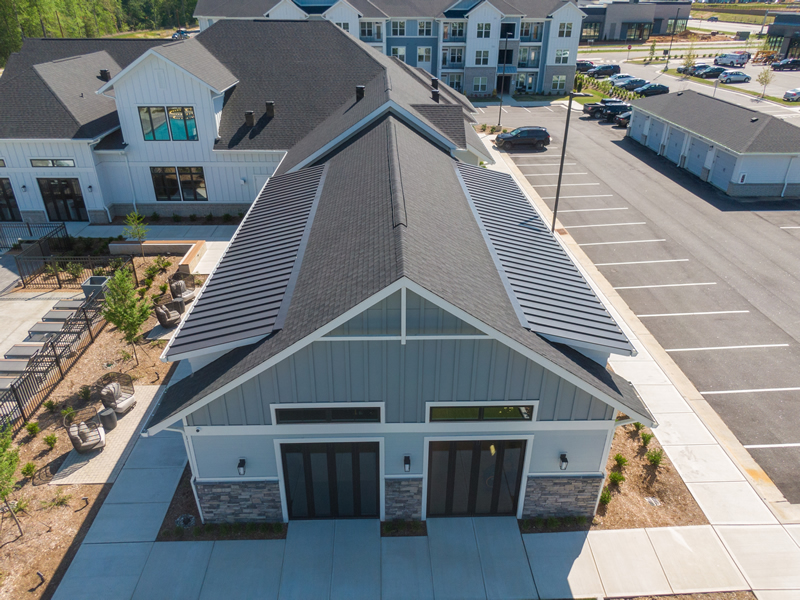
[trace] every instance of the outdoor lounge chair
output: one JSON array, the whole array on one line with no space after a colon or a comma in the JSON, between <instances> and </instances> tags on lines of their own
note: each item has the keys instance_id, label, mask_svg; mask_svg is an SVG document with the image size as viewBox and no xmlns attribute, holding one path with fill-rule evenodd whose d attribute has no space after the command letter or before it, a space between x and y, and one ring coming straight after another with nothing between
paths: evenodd
<instances>
[{"instance_id":1,"label":"outdoor lounge chair","mask_svg":"<svg viewBox=\"0 0 800 600\"><path fill-rule=\"evenodd\" d=\"M64 423L73 446L78 453L85 453L105 446L105 431L99 421L96 410L92 408L75 414L71 423L67 422L67 417ZM84 420L81 420L82 413L88 417Z\"/></svg>"},{"instance_id":2,"label":"outdoor lounge chair","mask_svg":"<svg viewBox=\"0 0 800 600\"><path fill-rule=\"evenodd\" d=\"M173 309L167 304L165 305L157 305L154 310L160 325L165 328L170 328L175 326L181 321L181 316L179 312Z\"/></svg>"},{"instance_id":3,"label":"outdoor lounge chair","mask_svg":"<svg viewBox=\"0 0 800 600\"><path fill-rule=\"evenodd\" d=\"M196 289L188 289L184 280L177 280L170 283L170 289L173 299L183 299L186 303L194 299L196 295Z\"/></svg>"},{"instance_id":4,"label":"outdoor lounge chair","mask_svg":"<svg viewBox=\"0 0 800 600\"><path fill-rule=\"evenodd\" d=\"M122 414L130 410L136 405L135 392L131 376L121 373L110 373L103 376L98 383L102 388L100 392L101 401L106 408L113 409L115 413Z\"/></svg>"}]
</instances>

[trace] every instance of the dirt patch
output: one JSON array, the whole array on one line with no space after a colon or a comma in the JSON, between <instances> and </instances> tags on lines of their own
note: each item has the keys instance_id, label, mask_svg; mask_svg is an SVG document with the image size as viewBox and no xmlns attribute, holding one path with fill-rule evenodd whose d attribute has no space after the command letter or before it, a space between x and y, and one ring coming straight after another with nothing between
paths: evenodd
<instances>
[{"instance_id":1,"label":"dirt patch","mask_svg":"<svg viewBox=\"0 0 800 600\"><path fill-rule=\"evenodd\" d=\"M180 480L161 527L157 541L200 541L285 539L287 527L282 523L258 523L202 524L190 481L192 472L187 464ZM178 519L185 516L191 516L194 520L194 524L187 526L180 526L175 523Z\"/></svg>"},{"instance_id":2,"label":"dirt patch","mask_svg":"<svg viewBox=\"0 0 800 600\"><path fill-rule=\"evenodd\" d=\"M388 537L427 536L427 527L425 522L416 520L393 520L381 524L381 537Z\"/></svg>"},{"instance_id":3,"label":"dirt patch","mask_svg":"<svg viewBox=\"0 0 800 600\"><path fill-rule=\"evenodd\" d=\"M736 592L723 592L707 593L689 594L658 596L640 596L628 600L756 600L755 595L749 591L738 591Z\"/></svg>"},{"instance_id":4,"label":"dirt patch","mask_svg":"<svg viewBox=\"0 0 800 600\"><path fill-rule=\"evenodd\" d=\"M160 216L153 214L144 216L144 223L149 226L158 225L174 225L178 224L183 225L238 225L244 217L244 212L239 211L238 213L216 216L209 213L186 216ZM125 217L117 216L111 222L112 225L125 225ZM97 226L106 226L106 225L98 223Z\"/></svg>"}]
</instances>

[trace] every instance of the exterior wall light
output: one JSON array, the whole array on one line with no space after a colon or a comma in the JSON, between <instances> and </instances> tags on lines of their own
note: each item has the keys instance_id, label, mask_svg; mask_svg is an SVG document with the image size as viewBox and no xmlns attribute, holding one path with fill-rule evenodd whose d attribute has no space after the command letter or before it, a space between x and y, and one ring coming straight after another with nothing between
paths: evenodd
<instances>
[{"instance_id":1,"label":"exterior wall light","mask_svg":"<svg viewBox=\"0 0 800 600\"><path fill-rule=\"evenodd\" d=\"M244 458L239 458L237 469L238 473L240 476L244 476L246 472L246 459Z\"/></svg>"},{"instance_id":2,"label":"exterior wall light","mask_svg":"<svg viewBox=\"0 0 800 600\"><path fill-rule=\"evenodd\" d=\"M88 186L88 191L91 192L93 191L93 186L91 185Z\"/></svg>"},{"instance_id":3,"label":"exterior wall light","mask_svg":"<svg viewBox=\"0 0 800 600\"><path fill-rule=\"evenodd\" d=\"M563 452L560 456L560 470L566 470L568 466L568 461L567 454Z\"/></svg>"},{"instance_id":4,"label":"exterior wall light","mask_svg":"<svg viewBox=\"0 0 800 600\"><path fill-rule=\"evenodd\" d=\"M21 187L21 189L23 192L27 192L27 186L23 184Z\"/></svg>"},{"instance_id":5,"label":"exterior wall light","mask_svg":"<svg viewBox=\"0 0 800 600\"><path fill-rule=\"evenodd\" d=\"M411 469L411 459L410 455L405 455L404 458L404 472L409 473Z\"/></svg>"}]
</instances>

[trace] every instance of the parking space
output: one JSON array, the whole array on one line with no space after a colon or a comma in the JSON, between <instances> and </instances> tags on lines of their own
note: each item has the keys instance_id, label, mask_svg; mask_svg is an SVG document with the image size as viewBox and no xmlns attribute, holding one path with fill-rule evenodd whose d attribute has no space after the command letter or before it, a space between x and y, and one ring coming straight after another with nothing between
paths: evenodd
<instances>
[{"instance_id":1,"label":"parking space","mask_svg":"<svg viewBox=\"0 0 800 600\"><path fill-rule=\"evenodd\" d=\"M800 374L800 310L795 299L800 295L800 203L763 203L739 204L624 137L625 132L573 113L559 204L559 221L582 248L740 440L792 503L800 503ZM503 126L536 125L547 127L554 144L541 152L516 150L511 153L521 172L552 209L555 199L565 108L556 104L550 110L510 107L503 115Z\"/></svg>"}]
</instances>

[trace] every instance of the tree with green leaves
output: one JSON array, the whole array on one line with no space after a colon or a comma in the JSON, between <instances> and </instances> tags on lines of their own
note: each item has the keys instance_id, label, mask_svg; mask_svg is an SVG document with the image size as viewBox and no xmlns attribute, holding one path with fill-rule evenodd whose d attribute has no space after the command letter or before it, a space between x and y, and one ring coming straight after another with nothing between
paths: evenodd
<instances>
[{"instance_id":1,"label":"tree with green leaves","mask_svg":"<svg viewBox=\"0 0 800 600\"><path fill-rule=\"evenodd\" d=\"M122 333L125 340L132 347L137 366L139 365L135 343L140 334L141 327L146 322L150 315L151 307L149 300L143 298L139 298L136 292L131 272L127 269L120 269L114 273L107 286L103 311L104 318L115 326Z\"/></svg>"},{"instance_id":2,"label":"tree with green leaves","mask_svg":"<svg viewBox=\"0 0 800 600\"><path fill-rule=\"evenodd\" d=\"M11 426L8 422L4 422L0 428L0 497L14 520L19 530L20 536L24 535L23 529L9 503L8 498L15 488L16 470L19 463L19 456L18 449L13 444Z\"/></svg>"},{"instance_id":3,"label":"tree with green leaves","mask_svg":"<svg viewBox=\"0 0 800 600\"><path fill-rule=\"evenodd\" d=\"M125 222L126 226L123 230L123 235L128 238L137 240L140 244L142 258L144 258L144 253L143 244L150 229L144 224L144 216L135 211L126 215Z\"/></svg>"},{"instance_id":4,"label":"tree with green leaves","mask_svg":"<svg viewBox=\"0 0 800 600\"><path fill-rule=\"evenodd\" d=\"M757 82L763 86L761 97L763 98L766 93L766 88L774 79L774 73L769 66L765 66L762 70L757 77Z\"/></svg>"},{"instance_id":5,"label":"tree with green leaves","mask_svg":"<svg viewBox=\"0 0 800 600\"><path fill-rule=\"evenodd\" d=\"M657 41L653 40L649 47L649 55L648 59L649 61L653 61L655 55L656 49L656 42Z\"/></svg>"},{"instance_id":6,"label":"tree with green leaves","mask_svg":"<svg viewBox=\"0 0 800 600\"><path fill-rule=\"evenodd\" d=\"M684 74L686 70L694 66L696 61L697 55L695 50L694 43L691 43L683 60Z\"/></svg>"}]
</instances>

